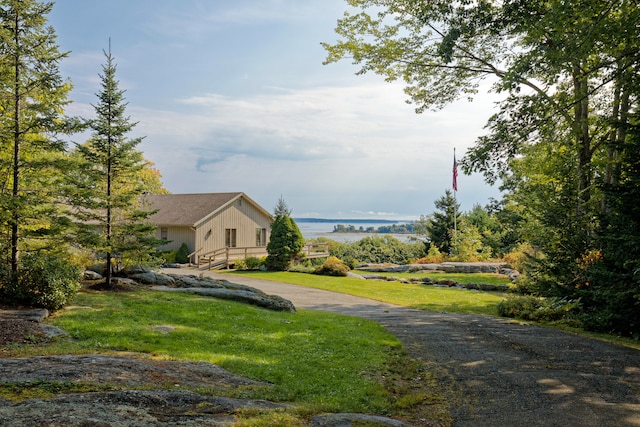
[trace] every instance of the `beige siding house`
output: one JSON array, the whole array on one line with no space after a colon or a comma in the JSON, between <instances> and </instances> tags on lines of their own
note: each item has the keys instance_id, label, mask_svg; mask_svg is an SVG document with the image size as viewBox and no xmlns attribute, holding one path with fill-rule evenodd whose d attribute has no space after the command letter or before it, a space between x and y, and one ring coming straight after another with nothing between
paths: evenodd
<instances>
[{"instance_id":1,"label":"beige siding house","mask_svg":"<svg viewBox=\"0 0 640 427\"><path fill-rule=\"evenodd\" d=\"M242 192L234 193L218 193L146 195L149 209L158 211L149 218L157 225L156 237L170 241L161 250L178 249L184 242L188 247L192 261L198 263L204 258L211 259L219 258L234 259L267 255L266 246L269 240L272 217L269 212L264 209Z\"/></svg>"}]
</instances>

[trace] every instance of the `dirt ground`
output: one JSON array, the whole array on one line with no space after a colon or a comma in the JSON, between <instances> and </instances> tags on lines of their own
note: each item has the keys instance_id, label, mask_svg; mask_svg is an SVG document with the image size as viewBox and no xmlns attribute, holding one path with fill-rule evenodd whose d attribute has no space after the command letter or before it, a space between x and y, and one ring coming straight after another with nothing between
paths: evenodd
<instances>
[{"instance_id":1,"label":"dirt ground","mask_svg":"<svg viewBox=\"0 0 640 427\"><path fill-rule=\"evenodd\" d=\"M29 321L14 319L0 319L0 346L5 346L14 343L25 343L32 342L35 340L43 340L45 337L40 326L36 323Z\"/></svg>"}]
</instances>

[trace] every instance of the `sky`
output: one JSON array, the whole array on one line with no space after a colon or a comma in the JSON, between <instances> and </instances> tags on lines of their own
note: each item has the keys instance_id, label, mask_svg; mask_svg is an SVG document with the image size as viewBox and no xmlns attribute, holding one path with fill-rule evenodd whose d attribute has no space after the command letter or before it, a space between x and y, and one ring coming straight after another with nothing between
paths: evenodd
<instances>
[{"instance_id":1,"label":"sky","mask_svg":"<svg viewBox=\"0 0 640 427\"><path fill-rule=\"evenodd\" d=\"M109 45L117 67L116 75L128 103L126 114L137 124L129 137L145 137L139 148L161 173L164 187L172 193L244 192L270 212L282 196L295 217L395 219L414 219L435 211L434 202L451 188L454 147L458 159L473 145L493 110L495 98L482 92L471 103L461 100L439 111L416 114L412 105L407 105L402 83L388 83L376 74L357 76L358 67L347 60L323 66L326 53L320 42L336 43L335 23L350 8L345 0L57 0L49 19L57 34L60 50L70 54L60 65L62 75L74 84L66 114L92 118L101 82L99 78ZM485 184L480 175L467 176L459 173L457 199L463 211L501 196L498 189ZM83 143L89 135L71 135L70 142Z\"/></svg>"}]
</instances>

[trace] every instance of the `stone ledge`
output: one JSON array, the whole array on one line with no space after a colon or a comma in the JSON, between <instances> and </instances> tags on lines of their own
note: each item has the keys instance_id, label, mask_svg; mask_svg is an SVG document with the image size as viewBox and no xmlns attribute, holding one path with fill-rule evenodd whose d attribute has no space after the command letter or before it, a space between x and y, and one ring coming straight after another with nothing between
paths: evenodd
<instances>
[{"instance_id":1,"label":"stone ledge","mask_svg":"<svg viewBox=\"0 0 640 427\"><path fill-rule=\"evenodd\" d=\"M36 322L40 322L49 316L49 310L42 308L38 309L8 309L0 310L0 318L6 319L21 320Z\"/></svg>"}]
</instances>

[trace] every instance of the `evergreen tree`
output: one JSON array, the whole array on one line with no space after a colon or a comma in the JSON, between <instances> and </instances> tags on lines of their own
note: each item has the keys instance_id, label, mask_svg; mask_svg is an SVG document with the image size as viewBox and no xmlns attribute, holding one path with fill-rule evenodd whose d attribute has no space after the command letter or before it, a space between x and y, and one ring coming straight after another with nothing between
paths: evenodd
<instances>
[{"instance_id":1,"label":"evergreen tree","mask_svg":"<svg viewBox=\"0 0 640 427\"><path fill-rule=\"evenodd\" d=\"M299 257L301 251L304 246L304 238L299 228L295 222L290 216L291 211L281 196L274 211L275 218L271 226L271 234L267 249L268 254L265 264L269 270L284 271L289 269L293 260Z\"/></svg>"},{"instance_id":2,"label":"evergreen tree","mask_svg":"<svg viewBox=\"0 0 640 427\"><path fill-rule=\"evenodd\" d=\"M629 130L629 137L621 158L619 174L616 184L604 186L609 208L602 216L597 238L601 249L590 253L581 258L581 265L584 269L583 280L576 291L588 315L585 319L586 326L597 331L614 332L637 339L640 335L640 145L640 126L634 125Z\"/></svg>"},{"instance_id":3,"label":"evergreen tree","mask_svg":"<svg viewBox=\"0 0 640 427\"><path fill-rule=\"evenodd\" d=\"M435 206L439 211L432 213L429 221L426 227L430 242L438 248L440 252L448 254L452 252L452 234L455 227L455 223L460 220L460 206L456 201L451 191L447 189L444 196L434 202Z\"/></svg>"},{"instance_id":4,"label":"evergreen tree","mask_svg":"<svg viewBox=\"0 0 640 427\"><path fill-rule=\"evenodd\" d=\"M121 268L127 262L140 264L148 261L153 251L162 242L154 237L156 227L147 220L153 212L145 208L142 196L146 189L143 171L146 164L141 152L135 149L143 139L126 137L136 125L125 113L127 105L124 100L124 92L116 79L116 66L110 50L105 53L106 63L102 66L102 90L97 94L98 102L95 106L96 118L87 122L93 132L91 139L84 145L78 146L79 155L84 165L82 174L75 177L76 185L79 191L72 195L73 204L76 208L76 216L79 220L79 240L85 245L105 255L106 261L106 284L110 287L114 261L120 261ZM100 233L94 232L97 224Z\"/></svg>"},{"instance_id":5,"label":"evergreen tree","mask_svg":"<svg viewBox=\"0 0 640 427\"><path fill-rule=\"evenodd\" d=\"M5 246L13 280L18 276L20 253L47 250L56 250L56 245L51 245L51 239L61 235L67 222L56 200L63 172L65 143L58 139L60 134L70 133L72 121L65 120L62 114L71 85L62 79L58 68L60 61L68 55L59 51L54 29L47 25L46 15L52 11L53 3L42 3L35 0L1 0L0 5L0 102L2 109L0 121L0 221L7 234Z\"/></svg>"},{"instance_id":6,"label":"evergreen tree","mask_svg":"<svg viewBox=\"0 0 640 427\"><path fill-rule=\"evenodd\" d=\"M274 209L274 216L277 217L282 216L282 217L286 216L290 216L291 212L285 201L282 196L281 196L278 201L276 206Z\"/></svg>"}]
</instances>

